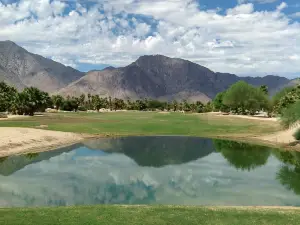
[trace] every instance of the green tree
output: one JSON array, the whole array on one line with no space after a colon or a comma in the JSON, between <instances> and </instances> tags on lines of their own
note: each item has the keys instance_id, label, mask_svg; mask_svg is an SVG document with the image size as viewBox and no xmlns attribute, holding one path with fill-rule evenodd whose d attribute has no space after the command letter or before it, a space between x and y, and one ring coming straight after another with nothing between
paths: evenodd
<instances>
[{"instance_id":1,"label":"green tree","mask_svg":"<svg viewBox=\"0 0 300 225\"><path fill-rule=\"evenodd\" d=\"M0 112L2 112L9 111L12 105L14 97L17 93L17 90L15 88L8 85L4 82L0 82Z\"/></svg>"},{"instance_id":2,"label":"green tree","mask_svg":"<svg viewBox=\"0 0 300 225\"><path fill-rule=\"evenodd\" d=\"M172 104L173 110L174 112L178 110L178 103L175 99Z\"/></svg>"},{"instance_id":3,"label":"green tree","mask_svg":"<svg viewBox=\"0 0 300 225\"><path fill-rule=\"evenodd\" d=\"M225 94L226 94L225 90L224 92L221 92L217 94L212 103L213 103L213 107L215 111L229 112L229 107L223 103L223 99Z\"/></svg>"},{"instance_id":4,"label":"green tree","mask_svg":"<svg viewBox=\"0 0 300 225\"><path fill-rule=\"evenodd\" d=\"M54 105L54 108L58 110L60 109L64 101L64 98L60 95L54 95L50 98L52 98L52 101Z\"/></svg>"},{"instance_id":5,"label":"green tree","mask_svg":"<svg viewBox=\"0 0 300 225\"><path fill-rule=\"evenodd\" d=\"M293 104L289 105L288 108L284 109L283 110L281 118L281 122L284 127L287 128L300 120L300 100L299 100Z\"/></svg>"},{"instance_id":6,"label":"green tree","mask_svg":"<svg viewBox=\"0 0 300 225\"><path fill-rule=\"evenodd\" d=\"M272 104L273 106L277 106L280 100L289 93L293 91L294 88L292 87L288 87L284 88L275 94L272 98Z\"/></svg>"},{"instance_id":7,"label":"green tree","mask_svg":"<svg viewBox=\"0 0 300 225\"><path fill-rule=\"evenodd\" d=\"M17 114L23 114L33 116L35 112L39 111L43 111L48 107L50 99L48 93L41 91L38 89L34 87L28 87L30 88L25 88L21 93L17 93L14 97L13 101L12 102L12 111Z\"/></svg>"},{"instance_id":8,"label":"green tree","mask_svg":"<svg viewBox=\"0 0 300 225\"><path fill-rule=\"evenodd\" d=\"M84 106L85 100L85 94L81 94L79 98L80 106Z\"/></svg>"},{"instance_id":9,"label":"green tree","mask_svg":"<svg viewBox=\"0 0 300 225\"><path fill-rule=\"evenodd\" d=\"M226 93L223 98L223 100L224 104L230 108L230 109L236 113L241 114L255 114L256 111L266 108L268 108L268 99L267 97L260 88L255 88L254 86L250 85L243 81L239 81L231 86L226 92Z\"/></svg>"},{"instance_id":10,"label":"green tree","mask_svg":"<svg viewBox=\"0 0 300 225\"><path fill-rule=\"evenodd\" d=\"M290 90L289 88L286 92L285 95L282 96L277 103L278 104L274 104L274 112L280 115L282 115L283 112L293 104L298 101L300 100L300 87L299 85Z\"/></svg>"},{"instance_id":11,"label":"green tree","mask_svg":"<svg viewBox=\"0 0 300 225\"><path fill-rule=\"evenodd\" d=\"M268 95L269 94L268 89L269 88L265 85L261 85L263 86L260 86L260 90L266 95Z\"/></svg>"}]
</instances>

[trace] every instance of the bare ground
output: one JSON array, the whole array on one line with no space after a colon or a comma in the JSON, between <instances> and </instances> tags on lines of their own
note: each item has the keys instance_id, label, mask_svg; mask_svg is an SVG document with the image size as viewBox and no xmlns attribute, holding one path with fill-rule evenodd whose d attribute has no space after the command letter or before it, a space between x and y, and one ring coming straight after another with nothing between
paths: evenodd
<instances>
[{"instance_id":1,"label":"bare ground","mask_svg":"<svg viewBox=\"0 0 300 225\"><path fill-rule=\"evenodd\" d=\"M84 137L83 135L71 133L43 130L39 129L27 128L2 127L0 128L0 157L17 154L33 152L38 152L50 150L58 147L65 146L81 141Z\"/></svg>"}]
</instances>

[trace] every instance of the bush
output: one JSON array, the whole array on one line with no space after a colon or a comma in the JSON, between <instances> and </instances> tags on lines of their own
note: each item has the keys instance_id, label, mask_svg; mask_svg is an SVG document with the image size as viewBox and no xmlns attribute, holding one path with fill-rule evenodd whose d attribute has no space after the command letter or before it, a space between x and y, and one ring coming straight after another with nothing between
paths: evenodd
<instances>
[{"instance_id":1,"label":"bush","mask_svg":"<svg viewBox=\"0 0 300 225\"><path fill-rule=\"evenodd\" d=\"M79 106L78 109L78 111L87 111L87 108L84 106Z\"/></svg>"},{"instance_id":2,"label":"bush","mask_svg":"<svg viewBox=\"0 0 300 225\"><path fill-rule=\"evenodd\" d=\"M295 139L299 141L300 139L300 128L297 129L297 130L293 135Z\"/></svg>"}]
</instances>

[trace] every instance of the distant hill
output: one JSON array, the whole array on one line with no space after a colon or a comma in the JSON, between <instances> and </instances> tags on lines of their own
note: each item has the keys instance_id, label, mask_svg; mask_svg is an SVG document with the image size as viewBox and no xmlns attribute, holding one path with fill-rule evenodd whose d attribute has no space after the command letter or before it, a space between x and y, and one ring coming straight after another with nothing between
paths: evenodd
<instances>
[{"instance_id":1,"label":"distant hill","mask_svg":"<svg viewBox=\"0 0 300 225\"><path fill-rule=\"evenodd\" d=\"M0 41L0 81L4 81L15 86L20 90L26 86L34 86L44 91L53 92L58 90L64 87L70 83L84 76L84 73L81 72L70 67L65 66L52 60L45 58L39 55L33 54L29 52L23 48L10 41Z\"/></svg>"},{"instance_id":2,"label":"distant hill","mask_svg":"<svg viewBox=\"0 0 300 225\"><path fill-rule=\"evenodd\" d=\"M243 80L254 86L267 85L271 95L278 91L284 87L295 84L296 80L290 80L284 77L270 75L263 77L239 77L233 74L226 73L214 72L207 68L187 60L176 58L171 58L161 55L150 55L142 56L128 66L118 68L108 67L102 70L94 70L84 73L51 60L29 52L23 48L10 41L2 41L0 44L0 81L5 81L21 90L27 86L33 86L53 94L58 93L64 95L73 95L78 96L83 93L98 94L101 96L110 96L125 99L129 98L133 99L150 98L164 100L187 100L207 102L214 98L216 94L227 89L231 85L239 80Z\"/></svg>"},{"instance_id":3,"label":"distant hill","mask_svg":"<svg viewBox=\"0 0 300 225\"><path fill-rule=\"evenodd\" d=\"M144 98L150 98L167 100L171 100L175 99L180 100L184 99L189 100L199 100L206 102L214 98L216 94L227 89L231 85L239 80L243 80L255 86L268 85L271 94L290 82L287 78L271 75L263 77L239 77L233 74L225 73L215 73L207 68L192 62L186 60L175 58L171 58L160 55L141 56L138 60L127 66L119 68L110 68L99 71L90 71L83 77L60 90L59 93L65 95L73 95L78 96L83 93L98 94L102 96L109 96L126 99L127 98L135 99Z\"/></svg>"}]
</instances>

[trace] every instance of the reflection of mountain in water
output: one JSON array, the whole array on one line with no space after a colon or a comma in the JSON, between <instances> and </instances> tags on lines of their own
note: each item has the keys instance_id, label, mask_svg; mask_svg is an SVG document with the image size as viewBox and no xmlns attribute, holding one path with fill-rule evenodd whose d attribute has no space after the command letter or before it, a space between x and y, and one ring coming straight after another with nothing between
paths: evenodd
<instances>
[{"instance_id":1,"label":"reflection of mountain in water","mask_svg":"<svg viewBox=\"0 0 300 225\"><path fill-rule=\"evenodd\" d=\"M107 139L91 140L84 143L88 148L102 150L117 153L122 153L131 158L140 166L157 167L173 164L180 164L189 162L207 156L214 151L212 140L203 138L189 137L127 137L123 138L117 138Z\"/></svg>"},{"instance_id":2,"label":"reflection of mountain in water","mask_svg":"<svg viewBox=\"0 0 300 225\"><path fill-rule=\"evenodd\" d=\"M58 155L62 154L63 152L67 152L71 151L76 148L77 148L83 145L81 144L78 144L74 145L58 149L58 150L51 151L39 153L32 153L24 155L13 156L9 157L0 158L0 175L8 176L12 174L30 164L36 163L45 160L47 160Z\"/></svg>"},{"instance_id":3,"label":"reflection of mountain in water","mask_svg":"<svg viewBox=\"0 0 300 225\"><path fill-rule=\"evenodd\" d=\"M300 152L279 151L274 151L273 153L276 157L277 158L284 163L278 172L276 177L280 182L283 186L285 186L288 190L292 190L295 194L300 195Z\"/></svg>"},{"instance_id":4,"label":"reflection of mountain in water","mask_svg":"<svg viewBox=\"0 0 300 225\"><path fill-rule=\"evenodd\" d=\"M215 140L213 141L215 149L223 155L223 157L227 159L229 163L235 167L235 168L243 170L247 170L249 171L254 169L257 167L265 165L267 161L270 154L270 149L269 147L253 145L252 144L242 143L226 140Z\"/></svg>"}]
</instances>

